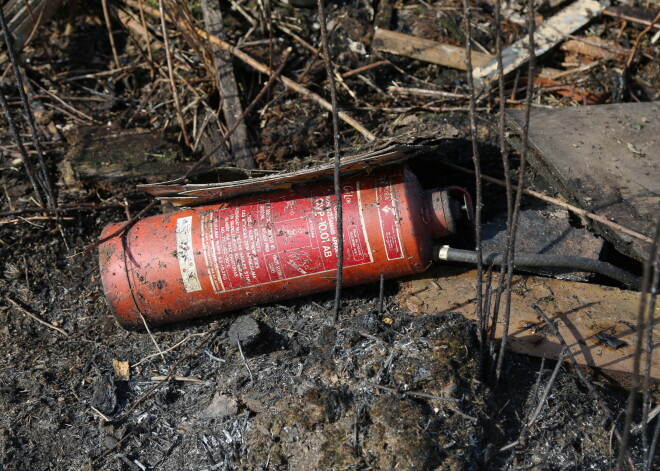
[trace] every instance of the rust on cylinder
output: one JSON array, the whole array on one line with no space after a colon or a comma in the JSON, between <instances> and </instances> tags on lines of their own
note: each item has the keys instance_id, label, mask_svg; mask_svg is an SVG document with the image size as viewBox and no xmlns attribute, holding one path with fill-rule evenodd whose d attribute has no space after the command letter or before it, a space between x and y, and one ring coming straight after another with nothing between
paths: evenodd
<instances>
[{"instance_id":1,"label":"rust on cylinder","mask_svg":"<svg viewBox=\"0 0 660 471\"><path fill-rule=\"evenodd\" d=\"M219 204L198 207L140 220L122 235L101 244L99 256L102 282L110 308L125 327L142 328L141 314L150 325L164 324L333 289L337 260L336 206L332 182L317 182L287 190L238 198ZM396 166L343 179L341 183L343 215L344 255L343 281L346 286L377 281L383 273L387 279L423 271L430 264L433 239L448 235L455 230L458 207L447 190L423 190L412 172L405 166ZM105 237L120 228L122 223L107 226L100 237Z\"/></svg>"}]
</instances>

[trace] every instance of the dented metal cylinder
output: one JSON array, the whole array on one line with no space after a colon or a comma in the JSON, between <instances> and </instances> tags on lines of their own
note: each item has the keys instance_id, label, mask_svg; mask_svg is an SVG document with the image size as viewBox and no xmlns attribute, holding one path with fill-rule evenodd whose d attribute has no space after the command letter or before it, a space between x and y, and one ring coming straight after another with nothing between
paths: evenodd
<instances>
[{"instance_id":1,"label":"dented metal cylinder","mask_svg":"<svg viewBox=\"0 0 660 471\"><path fill-rule=\"evenodd\" d=\"M283 191L261 194L151 217L139 221L121 236L115 237L100 245L100 267L103 286L110 308L124 326L131 328L143 328L142 316L149 325L163 324L334 289L337 257L336 206L332 182L318 182ZM417 179L406 166L395 166L342 180L344 255L343 284L348 286L377 281L381 275L390 278L424 271L430 265L433 239L446 236L455 230L460 205L450 190L423 190ZM121 223L106 226L101 237L111 234L121 227Z\"/></svg>"}]
</instances>

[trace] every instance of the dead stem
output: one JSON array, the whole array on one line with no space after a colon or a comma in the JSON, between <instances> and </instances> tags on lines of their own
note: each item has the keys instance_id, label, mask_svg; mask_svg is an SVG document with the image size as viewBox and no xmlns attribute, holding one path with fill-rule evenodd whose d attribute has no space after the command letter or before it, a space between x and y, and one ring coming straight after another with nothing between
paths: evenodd
<instances>
[{"instance_id":1,"label":"dead stem","mask_svg":"<svg viewBox=\"0 0 660 471\"><path fill-rule=\"evenodd\" d=\"M649 412L650 406L652 402L651 391L652 375L651 377L652 357L655 348L653 334L653 326L656 320L654 315L656 306L658 288L660 285L660 263L657 252L658 248L656 242L656 254L653 272L653 279L650 292L650 299L648 303L646 331L645 358L645 366L643 390L643 399L642 425L641 429L643 440L644 449L646 453L645 460L645 467L650 471L651 465L654 455L654 445L649 450L647 435L646 437L648 423L652 417L652 412ZM660 222L658 226L660 229Z\"/></svg>"},{"instance_id":2,"label":"dead stem","mask_svg":"<svg viewBox=\"0 0 660 471\"><path fill-rule=\"evenodd\" d=\"M174 101L178 119L184 141L187 147L191 147L191 145L186 128L186 126L181 109L180 99L175 82L172 61L172 57L165 18L163 3L163 0L159 0L159 7L161 23L161 28L165 50L169 77L171 90Z\"/></svg>"},{"instance_id":3,"label":"dead stem","mask_svg":"<svg viewBox=\"0 0 660 471\"><path fill-rule=\"evenodd\" d=\"M67 332L41 319L35 315L30 312L13 299L9 297L4 298L11 303L17 310L26 316L34 320L40 324L45 326L67 337L70 335Z\"/></svg>"},{"instance_id":4,"label":"dead stem","mask_svg":"<svg viewBox=\"0 0 660 471\"><path fill-rule=\"evenodd\" d=\"M35 174L35 180L41 187L49 207L57 207L57 200L50 179L46 165L44 156L34 118L24 86L21 74L18 67L18 62L14 50L12 37L2 8L0 8L0 24L2 28L3 34L15 79L26 117L28 121L31 131L33 143L37 152L40 175ZM9 110L6 105L6 101L3 96L3 106L6 110L7 117L9 117ZM19 138L17 133L13 133L17 144Z\"/></svg>"},{"instance_id":5,"label":"dead stem","mask_svg":"<svg viewBox=\"0 0 660 471\"><path fill-rule=\"evenodd\" d=\"M589 218L613 229L631 236L650 244L654 241L651 238L638 232L634 231L606 218L590 212L565 202L557 198L551 197L535 191L524 188L522 188L523 194L534 197L541 200L563 208L575 214ZM447 162L440 162L441 164L453 169L466 173L473 174L473 171L457 165ZM487 181L502 187L506 187L506 182L487 175L482 174L482 178ZM510 188L517 191L520 187L512 184Z\"/></svg>"},{"instance_id":6,"label":"dead stem","mask_svg":"<svg viewBox=\"0 0 660 471\"><path fill-rule=\"evenodd\" d=\"M189 176L197 169L225 144L232 134L245 119L248 114L249 114L280 75L287 61L292 49L288 48L285 52L280 65L277 71L274 71L270 78L257 95L236 120L233 125L216 146L197 162L180 178L173 181L180 181L184 180Z\"/></svg>"},{"instance_id":7,"label":"dead stem","mask_svg":"<svg viewBox=\"0 0 660 471\"><path fill-rule=\"evenodd\" d=\"M11 113L5 95L0 88L0 104L5 114L9 127L11 133L21 155L23 164L39 204L45 206L44 201L44 197L42 193L42 185L35 171L30 158L24 146L15 122Z\"/></svg>"},{"instance_id":8,"label":"dead stem","mask_svg":"<svg viewBox=\"0 0 660 471\"><path fill-rule=\"evenodd\" d=\"M469 114L472 145L472 159L474 167L476 195L475 222L474 226L475 248L477 256L477 278L475 307L477 316L477 324L479 328L477 332L478 341L480 345L480 349L483 353L484 333L481 327L483 324L483 268L481 234L482 190L481 165L478 143L476 116L476 102L472 58L472 40L471 11L468 0L463 0L464 13L465 17L466 43L466 55L467 77L470 99L470 110Z\"/></svg>"},{"instance_id":9,"label":"dead stem","mask_svg":"<svg viewBox=\"0 0 660 471\"><path fill-rule=\"evenodd\" d=\"M249 375L250 381L250 383L254 383L254 379L253 374L250 368L247 360L243 352L240 340L241 339L237 336L236 340L239 352L240 355L244 365Z\"/></svg>"},{"instance_id":10,"label":"dead stem","mask_svg":"<svg viewBox=\"0 0 660 471\"><path fill-rule=\"evenodd\" d=\"M151 66L151 74L153 78L154 70L153 64L154 64L152 48L151 47L151 42L145 18L143 0L138 0L139 4L139 8L140 18L141 24L145 32L145 36L147 48L147 52L150 66Z\"/></svg>"},{"instance_id":11,"label":"dead stem","mask_svg":"<svg viewBox=\"0 0 660 471\"><path fill-rule=\"evenodd\" d=\"M660 240L660 219L656 225L653 241L650 248L648 257L644 266L644 275L642 285L642 295L640 300L637 319L632 380L630 388L630 392L627 403L623 436L616 466L617 471L621 471L628 448L635 407L636 398L640 384L641 359L646 336L645 331L648 325L652 330L654 315L655 301L657 294L657 278L658 252ZM648 412L647 402L649 398L651 356L653 345L647 345L647 355L645 368L646 376L644 383L642 428L644 451L648 450L645 424ZM652 460L652 455L647 458Z\"/></svg>"},{"instance_id":12,"label":"dead stem","mask_svg":"<svg viewBox=\"0 0 660 471\"><path fill-rule=\"evenodd\" d=\"M535 29L534 8L534 0L528 0L528 51L529 55L528 82L524 112L525 114L522 137L522 148L520 154L520 162L518 180L518 187L511 215L510 225L508 225L507 266L507 274L505 288L505 309L503 323L503 330L493 381L494 385L497 386L502 370L509 327L511 310L511 291L514 266L514 258L517 227L522 197L522 191L526 169L526 162L529 143L529 126L532 100L534 92L533 82L535 62L535 50L534 33Z\"/></svg>"},{"instance_id":13,"label":"dead stem","mask_svg":"<svg viewBox=\"0 0 660 471\"><path fill-rule=\"evenodd\" d=\"M120 68L121 66L118 55L114 39L114 36L112 31L112 27L108 10L107 4L107 0L102 0L102 8L106 27L108 32L109 40L114 60L116 68Z\"/></svg>"},{"instance_id":14,"label":"dead stem","mask_svg":"<svg viewBox=\"0 0 660 471\"><path fill-rule=\"evenodd\" d=\"M195 32L202 38L229 52L237 58L259 72L269 76L273 74L273 70L267 66L261 63L234 46L216 37L209 34L203 29L196 27ZM328 111L332 111L332 106L328 101L294 81L282 75L280 80L285 86L317 104ZM375 140L376 136L369 131L361 124L344 112L340 110L338 117L363 135L369 141ZM158 10L144 6L145 12L151 15L162 19L162 15ZM123 0L128 5L137 7L137 2L134 0Z\"/></svg>"},{"instance_id":15,"label":"dead stem","mask_svg":"<svg viewBox=\"0 0 660 471\"><path fill-rule=\"evenodd\" d=\"M334 170L333 177L335 197L337 237L337 260L336 285L333 312L334 322L337 322L339 317L341 297L343 273L344 245L343 230L343 210L340 181L340 161L341 157L339 143L339 131L337 93L335 83L335 79L334 70L330 54L324 7L324 0L317 0L321 39L328 82L331 96L334 152Z\"/></svg>"},{"instance_id":16,"label":"dead stem","mask_svg":"<svg viewBox=\"0 0 660 471\"><path fill-rule=\"evenodd\" d=\"M597 402L609 421L613 424L613 432L621 444L622 442L622 437L617 426L614 415L609 407L602 398L591 382L585 375L572 352L558 328L536 304L531 306L544 321L548 327L552 335L558 339L563 349L564 347L569 358L577 375L592 395ZM627 450L622 447L632 471L634 471L636 468Z\"/></svg>"},{"instance_id":17,"label":"dead stem","mask_svg":"<svg viewBox=\"0 0 660 471\"><path fill-rule=\"evenodd\" d=\"M496 55L498 74L499 108L498 113L498 140L505 178L504 185L506 189L507 213L507 228L511 227L511 223L513 206L513 194L511 182L509 151L505 138L505 114L506 104L504 86L505 88L502 53L503 49L501 33L501 0L497 0L495 7L495 17ZM486 316L490 316L492 320L489 329L488 343L489 353L489 359L493 359L495 352L495 333L498 320L502 294L504 286L505 274L506 269L509 263L508 250L505 251L503 263L501 267L491 316L490 311L486 311ZM505 239L505 246L509 248L510 240L510 233L506 230Z\"/></svg>"}]
</instances>

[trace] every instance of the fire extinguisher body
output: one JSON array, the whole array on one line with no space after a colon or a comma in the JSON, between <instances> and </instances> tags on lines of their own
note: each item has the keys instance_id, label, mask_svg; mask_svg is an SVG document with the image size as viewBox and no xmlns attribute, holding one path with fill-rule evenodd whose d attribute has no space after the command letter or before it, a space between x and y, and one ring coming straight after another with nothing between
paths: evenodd
<instances>
[{"instance_id":1,"label":"fire extinguisher body","mask_svg":"<svg viewBox=\"0 0 660 471\"><path fill-rule=\"evenodd\" d=\"M198 207L143 219L135 224L121 236L114 237L100 246L100 268L104 290L111 310L125 327L142 328L144 319L150 326L213 314L333 289L335 285L337 257L336 207L332 183L318 182L287 190L234 199L220 204ZM433 204L408 167L397 167L342 179L344 255L343 283L347 286L376 281L383 275L388 278L423 272L431 262L432 234L447 235L447 206ZM102 237L115 232L122 224L105 227Z\"/></svg>"}]
</instances>

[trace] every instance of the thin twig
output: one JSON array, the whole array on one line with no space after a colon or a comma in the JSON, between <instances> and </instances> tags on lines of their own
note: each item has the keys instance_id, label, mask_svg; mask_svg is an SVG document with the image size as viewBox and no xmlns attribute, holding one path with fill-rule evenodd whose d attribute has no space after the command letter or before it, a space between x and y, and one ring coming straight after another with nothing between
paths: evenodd
<instances>
[{"instance_id":1,"label":"thin twig","mask_svg":"<svg viewBox=\"0 0 660 471\"><path fill-rule=\"evenodd\" d=\"M343 207L341 195L340 178L340 160L339 131L337 93L335 83L334 71L329 49L324 6L324 0L317 0L321 40L324 55L324 59L331 97L334 153L334 173L333 178L334 184L336 216L337 244L336 248L337 254L337 260L336 283L333 313L334 322L338 322L340 307L343 273L344 246L343 241Z\"/></svg>"},{"instance_id":2,"label":"thin twig","mask_svg":"<svg viewBox=\"0 0 660 471\"><path fill-rule=\"evenodd\" d=\"M27 310L22 306L11 298L6 296L5 299L11 303L18 311L39 323L49 328L58 332L67 337L70 335L67 332L39 318Z\"/></svg>"},{"instance_id":3,"label":"thin twig","mask_svg":"<svg viewBox=\"0 0 660 471\"><path fill-rule=\"evenodd\" d=\"M384 295L385 279L383 274L382 273L380 277L379 290L379 315L382 316L384 312Z\"/></svg>"},{"instance_id":4,"label":"thin twig","mask_svg":"<svg viewBox=\"0 0 660 471\"><path fill-rule=\"evenodd\" d=\"M511 305L512 282L514 267L514 257L518 218L522 197L522 191L526 167L526 161L529 143L528 139L532 100L534 91L533 82L535 62L535 53L534 32L535 28L534 7L534 0L528 0L528 51L529 55L528 82L524 112L525 116L524 120L522 138L523 142L520 157L520 163L518 181L518 190L516 194L513 209L511 213L511 223L508 227L508 242L507 251L508 257L507 274L505 288L506 292L503 325L503 330L494 378L494 385L498 384L503 364L510 321Z\"/></svg>"},{"instance_id":5,"label":"thin twig","mask_svg":"<svg viewBox=\"0 0 660 471\"><path fill-rule=\"evenodd\" d=\"M21 222L40 221L48 220L52 221L73 220L76 218L70 217L62 217L58 215L52 216L40 216L24 217L26 218L21 217L14 219L4 220L0 220L0 225L16 224Z\"/></svg>"},{"instance_id":6,"label":"thin twig","mask_svg":"<svg viewBox=\"0 0 660 471\"><path fill-rule=\"evenodd\" d=\"M644 471L651 471L652 467L653 459L655 455L655 450L657 446L660 435L660 417L656 421L656 425L651 443L651 445L647 454L646 460L645 467Z\"/></svg>"},{"instance_id":7,"label":"thin twig","mask_svg":"<svg viewBox=\"0 0 660 471\"><path fill-rule=\"evenodd\" d=\"M553 197L528 189L522 188L522 193L561 207L578 215L583 216L618 231L650 244L654 241L651 238L638 232L632 230L596 214L592 213ZM473 171L451 163L440 161L441 164L461 172L473 174ZM482 174L482 178L485 180L506 188L506 182L487 175ZM510 187L514 190L519 190L520 187L513 185Z\"/></svg>"},{"instance_id":8,"label":"thin twig","mask_svg":"<svg viewBox=\"0 0 660 471\"><path fill-rule=\"evenodd\" d=\"M167 65L171 90L175 104L177 115L177 117L186 146L190 147L191 145L186 128L185 120L184 120L179 97L174 76L171 53L165 18L163 3L163 0L159 0L159 6L162 32L166 55Z\"/></svg>"},{"instance_id":9,"label":"thin twig","mask_svg":"<svg viewBox=\"0 0 660 471\"><path fill-rule=\"evenodd\" d=\"M158 200L153 200L144 208L139 212L131 219L126 222L123 226L107 236L87 246L80 251L72 255L66 258L71 258L80 255L89 251L97 247L107 241L113 238L122 234L127 230L145 214L158 203Z\"/></svg>"},{"instance_id":10,"label":"thin twig","mask_svg":"<svg viewBox=\"0 0 660 471\"><path fill-rule=\"evenodd\" d=\"M552 374L535 410L525 425L529 429L536 421L540 413L543 408L553 384L560 370L567 348L563 347L557 360L557 362Z\"/></svg>"},{"instance_id":11,"label":"thin twig","mask_svg":"<svg viewBox=\"0 0 660 471\"><path fill-rule=\"evenodd\" d=\"M33 114L25 91L21 74L18 67L18 63L13 46L13 41L2 8L0 8L0 23L5 41L13 72L17 83L17 87L30 128L34 145L36 150L41 174L36 180L42 188L46 198L49 207L57 207L57 202L48 172ZM7 106L7 115L9 113Z\"/></svg>"},{"instance_id":12,"label":"thin twig","mask_svg":"<svg viewBox=\"0 0 660 471\"><path fill-rule=\"evenodd\" d=\"M470 95L455 93L448 92L444 91L427 89L415 88L408 88L396 86L392 85L387 88L387 91L392 94L407 95L431 97L452 98L457 99L462 99L469 98Z\"/></svg>"},{"instance_id":13,"label":"thin twig","mask_svg":"<svg viewBox=\"0 0 660 471\"><path fill-rule=\"evenodd\" d=\"M118 55L114 39L110 17L107 6L107 0L102 0L102 8L106 26L108 32L109 40L114 60L116 68L120 68L121 66Z\"/></svg>"},{"instance_id":14,"label":"thin twig","mask_svg":"<svg viewBox=\"0 0 660 471\"><path fill-rule=\"evenodd\" d=\"M646 460L651 460L653 453L649 453L648 440L646 433L649 420L651 416L649 411L652 399L651 394L651 371L653 355L655 348L653 334L653 325L656 321L654 314L656 302L658 295L658 288L660 285L660 259L657 255L657 243L655 262L653 265L653 280L651 283L650 298L648 305L646 320L646 340L644 374L644 384L642 388L642 399L643 403L642 412L642 436ZM658 406L656 412L660 410L660 406Z\"/></svg>"},{"instance_id":15,"label":"thin twig","mask_svg":"<svg viewBox=\"0 0 660 471\"><path fill-rule=\"evenodd\" d=\"M211 339L213 335L210 335L216 331L209 331L201 342L189 353L183 356L173 364L164 379L155 385L134 402L132 406L123 414L119 417L115 419L115 422L119 422L127 418L130 414L135 409L158 389L173 377L175 372L182 362L189 358L193 355Z\"/></svg>"},{"instance_id":16,"label":"thin twig","mask_svg":"<svg viewBox=\"0 0 660 471\"><path fill-rule=\"evenodd\" d=\"M149 336L156 348L158 352L163 360L165 359L164 354L164 353L157 342L150 329L146 320L141 311L140 310L139 314L145 328Z\"/></svg>"},{"instance_id":17,"label":"thin twig","mask_svg":"<svg viewBox=\"0 0 660 471\"><path fill-rule=\"evenodd\" d=\"M519 436L517 440L501 448L498 452L503 452L516 446L522 442L526 433L536 421L547 400L547 398L559 372L567 349L563 347L558 358L556 365L543 393L534 411L524 423ZM545 360L544 356L540 373L539 374L539 381L542 371L543 373L543 364ZM538 388L538 381L536 386L534 396Z\"/></svg>"},{"instance_id":18,"label":"thin twig","mask_svg":"<svg viewBox=\"0 0 660 471\"><path fill-rule=\"evenodd\" d=\"M15 143L17 146L22 157L23 164L25 168L29 180L33 188L38 203L45 206L44 197L42 193L42 187L39 178L36 174L30 158L24 146L18 129L11 113L5 96L0 86L0 106L3 110Z\"/></svg>"},{"instance_id":19,"label":"thin twig","mask_svg":"<svg viewBox=\"0 0 660 471\"><path fill-rule=\"evenodd\" d=\"M273 70L229 43L209 34L203 29L196 27L195 31L199 36L234 55L234 56L259 72L269 76L273 74ZM296 92L327 110L332 112L332 106L328 101L294 81L284 76L279 80L288 88ZM369 141L375 140L376 136L369 131L361 124L342 111L338 113L339 118L359 132ZM161 18L161 14L158 10L144 6L145 12L153 16ZM134 7L138 6L136 0L124 0L125 3Z\"/></svg>"},{"instance_id":20,"label":"thin twig","mask_svg":"<svg viewBox=\"0 0 660 471\"><path fill-rule=\"evenodd\" d=\"M354 75L358 75L370 70L391 64L391 62L387 60L381 60L357 68L346 72L341 74L344 79L348 78Z\"/></svg>"},{"instance_id":21,"label":"thin twig","mask_svg":"<svg viewBox=\"0 0 660 471\"><path fill-rule=\"evenodd\" d=\"M370 382L366 382L366 384L372 387L394 393L408 396L417 397L442 401L458 403L460 400L456 398L451 398L429 394L425 393L399 389Z\"/></svg>"},{"instance_id":22,"label":"thin twig","mask_svg":"<svg viewBox=\"0 0 660 471\"><path fill-rule=\"evenodd\" d=\"M278 70L273 72L269 79L252 101L243 111L226 134L221 138L219 143L197 162L179 179L174 181L184 180L196 170L216 152L225 145L228 140L238 127L260 101L264 95L270 88L275 81L280 75L285 65L292 50L292 48L287 48L285 52Z\"/></svg>"},{"instance_id":23,"label":"thin twig","mask_svg":"<svg viewBox=\"0 0 660 471\"><path fill-rule=\"evenodd\" d=\"M496 56L498 73L499 108L498 119L498 138L505 179L504 185L506 190L507 212L507 228L511 227L513 206L513 194L511 182L509 152L505 137L505 110L506 106L504 90L505 85L503 67L503 47L501 33L501 0L496 0L495 13ZM493 358L496 344L495 339L496 328L499 316L499 312L504 285L506 269L509 263L508 258L508 251L505 251L504 258L501 267L491 316L488 310L485 315L491 317L491 324L488 341L490 358ZM509 248L510 240L510 234L507 229L505 236L505 246ZM483 174L482 178L488 179Z\"/></svg>"},{"instance_id":24,"label":"thin twig","mask_svg":"<svg viewBox=\"0 0 660 471\"><path fill-rule=\"evenodd\" d=\"M627 402L625 422L623 432L623 436L616 466L617 471L622 470L630 436L636 399L640 382L641 359L647 324L645 316L654 317L654 312L648 308L655 305L655 298L657 294L656 286L652 286L655 272L654 268L658 262L658 246L660 242L660 219L656 225L653 242L650 249L649 254L644 266L644 275L642 285L642 291L638 311L636 331L636 338L633 361L633 371L629 397ZM648 391L644 392L645 405L648 398ZM642 417L643 423L646 421L646 417ZM651 362L649 356L646 362ZM654 323L651 319L650 326ZM650 364L648 372L650 373Z\"/></svg>"},{"instance_id":25,"label":"thin twig","mask_svg":"<svg viewBox=\"0 0 660 471\"><path fill-rule=\"evenodd\" d=\"M561 346L566 349L567 355L573 366L574 370L580 379L595 399L608 420L613 424L614 433L621 444L622 437L616 424L616 420L612 411L586 376L567 343L558 328L536 304L531 306L544 321L548 327L552 335L556 337L560 342ZM627 450L625 450L626 456L632 471L637 470Z\"/></svg>"},{"instance_id":26,"label":"thin twig","mask_svg":"<svg viewBox=\"0 0 660 471\"><path fill-rule=\"evenodd\" d=\"M152 78L154 70L153 65L154 62L152 49L151 44L149 37L149 33L146 22L144 14L144 7L143 0L139 0L139 6L140 20L145 32L147 48L147 52L149 61L151 68Z\"/></svg>"},{"instance_id":27,"label":"thin twig","mask_svg":"<svg viewBox=\"0 0 660 471\"><path fill-rule=\"evenodd\" d=\"M240 340L241 339L237 337L236 339L239 352L242 360L247 371L249 375L250 381L250 383L253 383L254 381L253 375L246 358L244 355L241 344Z\"/></svg>"},{"instance_id":28,"label":"thin twig","mask_svg":"<svg viewBox=\"0 0 660 471\"><path fill-rule=\"evenodd\" d=\"M140 360L136 363L131 365L131 368L135 368L149 359L162 354L170 352L182 345L186 342L192 338L207 335L205 334L201 334L191 334L186 337L182 340L178 342L174 345L164 350L148 355Z\"/></svg>"},{"instance_id":29,"label":"thin twig","mask_svg":"<svg viewBox=\"0 0 660 471\"><path fill-rule=\"evenodd\" d=\"M116 203L104 203L100 204L94 203L75 203L71 204L59 205L58 208L25 208L17 210L8 211L0 213L0 217L7 217L16 216L24 214L47 213L56 214L64 214L79 211L94 211L119 207L123 207L123 205Z\"/></svg>"},{"instance_id":30,"label":"thin twig","mask_svg":"<svg viewBox=\"0 0 660 471\"><path fill-rule=\"evenodd\" d=\"M634 43L626 62L626 70L630 68L639 47L640 42L643 37L660 21L660 13L658 13L650 24L639 34Z\"/></svg>"},{"instance_id":31,"label":"thin twig","mask_svg":"<svg viewBox=\"0 0 660 471\"><path fill-rule=\"evenodd\" d=\"M477 267L476 304L477 326L483 326L483 267L481 233L482 191L481 165L478 145L478 141L476 117L476 102L472 58L472 41L471 10L468 0L463 0L463 4L465 17L466 43L466 55L467 77L470 99L470 110L469 114L472 148L472 159L474 167L476 194L476 201L474 229L475 249L477 256ZM480 349L483 353L484 333L480 327L477 332L478 341L480 345Z\"/></svg>"}]
</instances>

